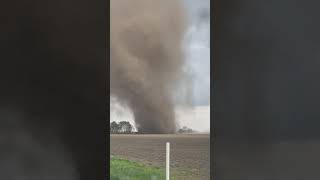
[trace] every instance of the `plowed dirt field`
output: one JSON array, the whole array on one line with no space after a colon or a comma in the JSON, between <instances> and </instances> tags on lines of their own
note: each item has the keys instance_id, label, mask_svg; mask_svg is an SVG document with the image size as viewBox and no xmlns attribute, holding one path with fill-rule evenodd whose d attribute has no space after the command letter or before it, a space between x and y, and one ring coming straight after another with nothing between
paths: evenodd
<instances>
[{"instance_id":1,"label":"plowed dirt field","mask_svg":"<svg viewBox=\"0 0 320 180\"><path fill-rule=\"evenodd\" d=\"M147 165L165 168L165 146L166 142L170 142L171 149L170 153L171 169L172 174L179 180L210 180L210 134L194 134L180 135L176 135L111 135L111 154L119 157L139 162Z\"/></svg>"}]
</instances>

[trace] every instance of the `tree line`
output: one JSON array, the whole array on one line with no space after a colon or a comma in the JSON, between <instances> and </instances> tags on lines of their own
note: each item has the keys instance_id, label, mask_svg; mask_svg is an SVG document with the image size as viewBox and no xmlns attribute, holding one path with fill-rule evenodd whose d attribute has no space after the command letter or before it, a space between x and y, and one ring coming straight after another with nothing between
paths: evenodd
<instances>
[{"instance_id":1,"label":"tree line","mask_svg":"<svg viewBox=\"0 0 320 180\"><path fill-rule=\"evenodd\" d=\"M113 134L125 134L140 133L138 132L133 132L133 126L130 122L126 121L121 121L118 123L114 121L113 120L110 124L110 133ZM185 126L182 127L182 128L177 131L177 133L181 134L190 133L194 133L195 131Z\"/></svg>"},{"instance_id":2,"label":"tree line","mask_svg":"<svg viewBox=\"0 0 320 180\"><path fill-rule=\"evenodd\" d=\"M126 121L122 121L118 123L114 121L112 122L111 122L110 126L110 130L111 134L129 134L133 133L133 126L129 123L131 122Z\"/></svg>"}]
</instances>

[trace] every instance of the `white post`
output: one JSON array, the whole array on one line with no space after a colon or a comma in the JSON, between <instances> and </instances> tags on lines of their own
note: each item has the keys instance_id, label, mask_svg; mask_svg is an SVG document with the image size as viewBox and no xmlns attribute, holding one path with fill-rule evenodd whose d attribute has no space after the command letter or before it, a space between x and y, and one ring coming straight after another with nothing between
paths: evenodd
<instances>
[{"instance_id":1,"label":"white post","mask_svg":"<svg viewBox=\"0 0 320 180\"><path fill-rule=\"evenodd\" d=\"M168 141L166 144L166 180L169 180L170 174L170 170L169 172L170 168L170 144Z\"/></svg>"}]
</instances>

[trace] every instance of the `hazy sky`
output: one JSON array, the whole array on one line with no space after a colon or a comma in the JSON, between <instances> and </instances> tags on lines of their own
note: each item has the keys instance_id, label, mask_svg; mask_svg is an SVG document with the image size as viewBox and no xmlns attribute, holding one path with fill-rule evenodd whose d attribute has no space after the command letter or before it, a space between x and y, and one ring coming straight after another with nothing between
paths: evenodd
<instances>
[{"instance_id":1,"label":"hazy sky","mask_svg":"<svg viewBox=\"0 0 320 180\"><path fill-rule=\"evenodd\" d=\"M185 49L187 64L188 68L191 72L193 79L193 104L196 106L204 106L210 104L210 0L184 0L189 22L189 26L186 34Z\"/></svg>"}]
</instances>

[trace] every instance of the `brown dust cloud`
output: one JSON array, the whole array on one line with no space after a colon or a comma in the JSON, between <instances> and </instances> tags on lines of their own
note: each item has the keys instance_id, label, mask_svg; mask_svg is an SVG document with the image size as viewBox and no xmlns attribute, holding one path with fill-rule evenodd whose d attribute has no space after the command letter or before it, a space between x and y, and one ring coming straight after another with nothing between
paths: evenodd
<instances>
[{"instance_id":1,"label":"brown dust cloud","mask_svg":"<svg viewBox=\"0 0 320 180\"><path fill-rule=\"evenodd\" d=\"M184 9L181 2L177 0L111 0L110 39L110 95L117 98L119 102L123 103L130 108L134 116L136 126L139 132L144 133L174 133L176 129L173 94L177 86L183 75L183 68L184 62L182 44L185 28Z\"/></svg>"}]
</instances>

